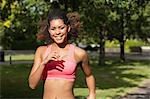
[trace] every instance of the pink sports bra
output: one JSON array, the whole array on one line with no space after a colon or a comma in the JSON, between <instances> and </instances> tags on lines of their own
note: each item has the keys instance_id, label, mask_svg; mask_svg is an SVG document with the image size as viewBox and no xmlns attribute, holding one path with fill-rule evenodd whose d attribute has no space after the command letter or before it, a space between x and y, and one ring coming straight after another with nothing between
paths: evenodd
<instances>
[{"instance_id":1,"label":"pink sports bra","mask_svg":"<svg viewBox=\"0 0 150 99\"><path fill-rule=\"evenodd\" d=\"M75 46L71 44L69 45L69 49L68 53L67 58L63 60L53 61L48 62L45 66L43 73L43 79L65 79L69 80L74 81L75 77L76 70L77 64L75 61L74 56L74 54ZM52 45L49 45L45 53L45 57L46 56L51 52L51 49Z\"/></svg>"}]
</instances>

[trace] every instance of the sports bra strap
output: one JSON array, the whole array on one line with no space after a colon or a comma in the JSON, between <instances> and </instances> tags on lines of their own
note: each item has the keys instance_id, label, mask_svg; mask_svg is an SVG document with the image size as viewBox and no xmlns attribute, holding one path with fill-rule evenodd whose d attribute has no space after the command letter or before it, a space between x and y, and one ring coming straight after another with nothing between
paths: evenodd
<instances>
[{"instance_id":1,"label":"sports bra strap","mask_svg":"<svg viewBox=\"0 0 150 99\"><path fill-rule=\"evenodd\" d=\"M44 58L46 58L46 56L50 53L51 49L51 45L48 45L46 50L45 53Z\"/></svg>"},{"instance_id":2,"label":"sports bra strap","mask_svg":"<svg viewBox=\"0 0 150 99\"><path fill-rule=\"evenodd\" d=\"M75 61L75 56L74 58L75 50L75 46L72 44L70 44L69 49L69 60L71 57L72 61Z\"/></svg>"}]
</instances>

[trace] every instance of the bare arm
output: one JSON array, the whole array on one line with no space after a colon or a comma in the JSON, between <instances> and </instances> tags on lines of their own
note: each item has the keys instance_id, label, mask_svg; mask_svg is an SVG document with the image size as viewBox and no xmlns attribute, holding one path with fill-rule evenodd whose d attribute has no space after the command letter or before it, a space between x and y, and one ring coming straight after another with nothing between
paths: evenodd
<instances>
[{"instance_id":1,"label":"bare arm","mask_svg":"<svg viewBox=\"0 0 150 99\"><path fill-rule=\"evenodd\" d=\"M89 89L89 95L87 99L95 99L96 98L96 94L95 89L96 91L95 86L95 79L89 66L89 60L88 56L86 52L85 51L83 56L82 60L83 58L82 63L82 67L86 77L86 82Z\"/></svg>"},{"instance_id":2,"label":"bare arm","mask_svg":"<svg viewBox=\"0 0 150 99\"><path fill-rule=\"evenodd\" d=\"M77 55L78 62L81 62L82 63L81 67L82 65L82 69L86 77L86 80L87 86L89 90L89 95L87 99L96 99L96 94L95 90L96 92L95 85L95 79L90 68L89 63L89 59L87 54L86 51L82 50L84 49L76 48L76 51L74 51L78 54Z\"/></svg>"},{"instance_id":3,"label":"bare arm","mask_svg":"<svg viewBox=\"0 0 150 99\"><path fill-rule=\"evenodd\" d=\"M42 52L43 48L39 47L36 51L35 55L34 62L32 69L29 76L29 84L30 88L35 89L35 88L39 82L41 78L42 73L44 68L44 64L42 62Z\"/></svg>"},{"instance_id":4,"label":"bare arm","mask_svg":"<svg viewBox=\"0 0 150 99\"><path fill-rule=\"evenodd\" d=\"M34 60L34 64L30 73L29 78L29 85L32 89L36 89L35 88L38 84L41 78L45 64L50 60L57 60L59 57L58 53L54 51L55 52L52 52L46 56L43 56L44 53L45 55L45 51L47 47L45 46L41 46L43 47L39 47L36 51Z\"/></svg>"}]
</instances>

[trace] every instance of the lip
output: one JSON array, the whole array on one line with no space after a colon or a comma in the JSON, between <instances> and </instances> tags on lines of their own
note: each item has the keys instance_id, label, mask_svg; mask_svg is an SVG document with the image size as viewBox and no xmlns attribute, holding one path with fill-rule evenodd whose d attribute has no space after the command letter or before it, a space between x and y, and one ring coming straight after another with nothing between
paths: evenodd
<instances>
[{"instance_id":1,"label":"lip","mask_svg":"<svg viewBox=\"0 0 150 99\"><path fill-rule=\"evenodd\" d=\"M61 40L63 38L59 36L54 38L58 39L56 40Z\"/></svg>"},{"instance_id":2,"label":"lip","mask_svg":"<svg viewBox=\"0 0 150 99\"><path fill-rule=\"evenodd\" d=\"M61 36L55 36L53 37L58 38L61 37L60 38L64 36L62 34Z\"/></svg>"},{"instance_id":3,"label":"lip","mask_svg":"<svg viewBox=\"0 0 150 99\"><path fill-rule=\"evenodd\" d=\"M62 40L63 39L63 35L59 36L55 36L53 37L57 40Z\"/></svg>"}]
</instances>

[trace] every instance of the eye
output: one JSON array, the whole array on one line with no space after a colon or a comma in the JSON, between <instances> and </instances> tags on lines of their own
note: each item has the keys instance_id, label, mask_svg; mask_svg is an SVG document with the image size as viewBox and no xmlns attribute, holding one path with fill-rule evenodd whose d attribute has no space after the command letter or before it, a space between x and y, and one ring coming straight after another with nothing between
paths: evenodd
<instances>
[{"instance_id":1,"label":"eye","mask_svg":"<svg viewBox=\"0 0 150 99\"><path fill-rule=\"evenodd\" d=\"M64 29L66 27L61 27L61 29Z\"/></svg>"},{"instance_id":2,"label":"eye","mask_svg":"<svg viewBox=\"0 0 150 99\"><path fill-rule=\"evenodd\" d=\"M55 30L55 28L51 28L51 30Z\"/></svg>"}]
</instances>

